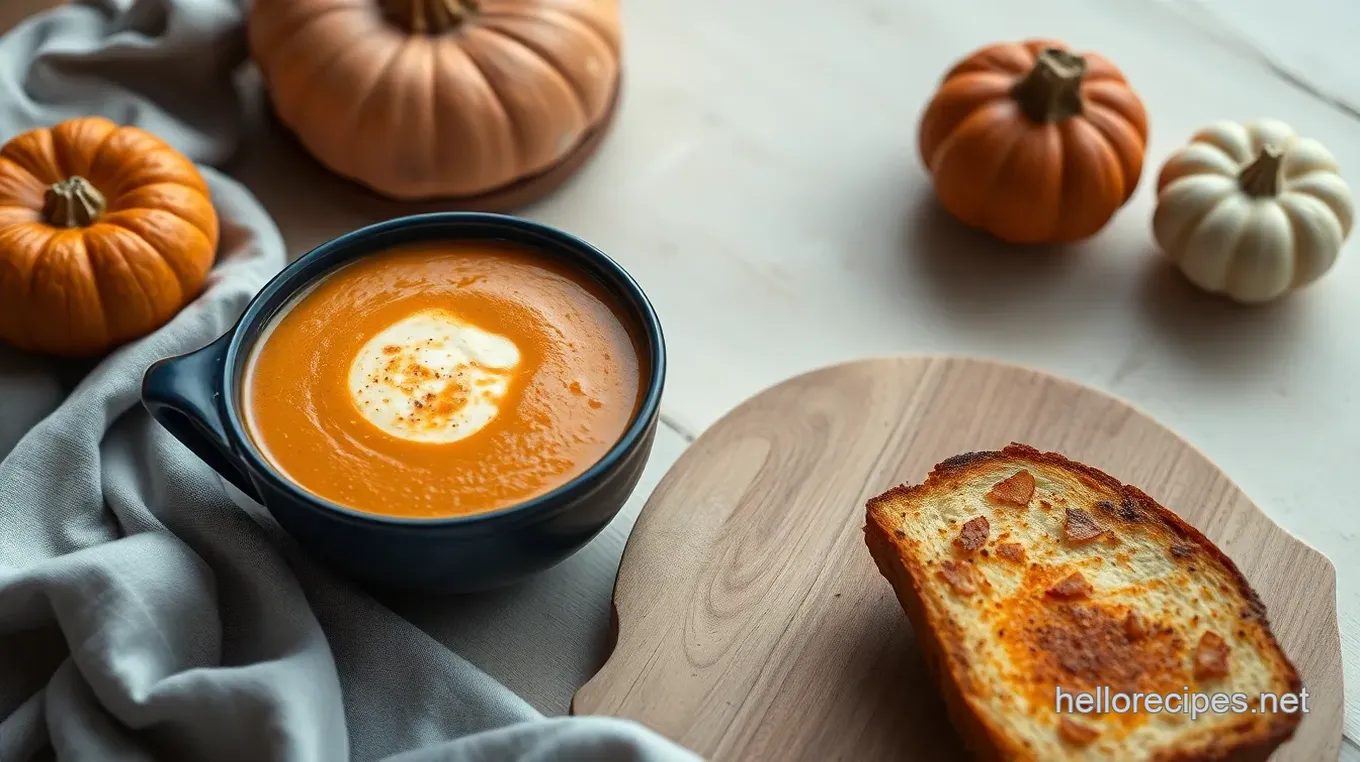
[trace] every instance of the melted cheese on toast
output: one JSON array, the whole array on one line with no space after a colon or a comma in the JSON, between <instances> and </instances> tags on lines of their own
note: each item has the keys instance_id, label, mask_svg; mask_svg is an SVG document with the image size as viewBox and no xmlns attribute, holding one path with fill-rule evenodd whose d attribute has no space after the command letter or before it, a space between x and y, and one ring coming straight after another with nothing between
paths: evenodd
<instances>
[{"instance_id":1,"label":"melted cheese on toast","mask_svg":"<svg viewBox=\"0 0 1360 762\"><path fill-rule=\"evenodd\" d=\"M944 691L955 725L980 758L1008 760L1189 760L1256 759L1291 736L1302 716L1255 703L1260 693L1297 694L1301 681L1269 630L1264 607L1232 562L1200 533L1146 495L1094 469L1020 444L1002 451L958 456L938 465L923 485L896 488L869 501L866 539L879 568L895 588ZM1206 712L1192 720L1189 712L1165 711L1188 693L1241 693L1250 698L1246 713ZM1160 709L1133 711L1124 699L1102 715L1079 712L1074 696L1156 694ZM1058 688L1069 694L1059 714Z\"/></svg>"}]
</instances>

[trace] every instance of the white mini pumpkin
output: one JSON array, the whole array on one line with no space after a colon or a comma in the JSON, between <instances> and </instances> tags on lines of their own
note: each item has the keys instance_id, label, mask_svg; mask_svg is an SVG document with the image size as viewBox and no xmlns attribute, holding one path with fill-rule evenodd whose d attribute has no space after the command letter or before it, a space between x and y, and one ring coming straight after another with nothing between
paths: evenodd
<instances>
[{"instance_id":1,"label":"white mini pumpkin","mask_svg":"<svg viewBox=\"0 0 1360 762\"><path fill-rule=\"evenodd\" d=\"M1301 137L1281 121L1270 120L1246 124L1222 121L1200 130L1165 162L1158 179L1153 228L1155 239L1189 280L1202 289L1245 303L1263 303L1317 280L1332 267L1354 222L1354 201L1331 153L1319 141Z\"/></svg>"}]
</instances>

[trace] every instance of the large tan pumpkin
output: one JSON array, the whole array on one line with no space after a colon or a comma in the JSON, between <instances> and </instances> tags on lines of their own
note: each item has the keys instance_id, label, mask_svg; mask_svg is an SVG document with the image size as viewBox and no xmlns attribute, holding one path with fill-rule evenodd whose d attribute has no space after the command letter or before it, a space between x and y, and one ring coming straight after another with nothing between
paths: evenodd
<instances>
[{"instance_id":1,"label":"large tan pumpkin","mask_svg":"<svg viewBox=\"0 0 1360 762\"><path fill-rule=\"evenodd\" d=\"M0 339L23 349L64 356L90 356L144 335L163 325L200 292L216 255L220 227L205 181L192 162L155 136L135 127L121 127L106 119L94 117L69 120L49 129L37 129L14 137L0 149Z\"/></svg>"},{"instance_id":2,"label":"large tan pumpkin","mask_svg":"<svg viewBox=\"0 0 1360 762\"><path fill-rule=\"evenodd\" d=\"M313 156L335 173L357 181L382 194L400 200L482 196L543 172L565 159L608 114L619 78L620 29L617 0L255 0L247 23L252 54L262 72L276 114Z\"/></svg>"}]
</instances>

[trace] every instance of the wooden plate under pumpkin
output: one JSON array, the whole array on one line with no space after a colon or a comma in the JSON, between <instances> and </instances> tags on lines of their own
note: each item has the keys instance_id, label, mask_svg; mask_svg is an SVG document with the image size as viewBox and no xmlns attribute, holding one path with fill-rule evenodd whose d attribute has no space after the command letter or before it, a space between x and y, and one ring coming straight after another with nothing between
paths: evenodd
<instances>
[{"instance_id":1,"label":"wooden plate under pumpkin","mask_svg":"<svg viewBox=\"0 0 1360 762\"><path fill-rule=\"evenodd\" d=\"M1338 758L1343 718L1342 671L1334 569L1326 558L1270 521L1217 467L1185 441L1129 405L1099 392L1031 370L963 358L900 358L862 361L815 371L766 390L734 410L702 435L670 470L646 505L626 546L615 592L616 646L605 667L574 696L572 713L613 715L640 721L711 760L966 760L891 587L878 573L863 541L864 501L893 485L921 481L935 463L960 452L1000 448L1014 440L1063 453L1140 487L1196 526L1232 558L1266 603L1275 634L1304 679L1309 710L1293 739L1274 758L1302 762Z\"/></svg>"}]
</instances>

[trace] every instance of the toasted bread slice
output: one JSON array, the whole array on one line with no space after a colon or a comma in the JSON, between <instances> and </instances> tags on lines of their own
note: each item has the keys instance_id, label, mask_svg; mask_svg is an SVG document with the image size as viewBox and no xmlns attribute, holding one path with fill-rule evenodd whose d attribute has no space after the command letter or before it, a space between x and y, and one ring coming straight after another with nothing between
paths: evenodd
<instances>
[{"instance_id":1,"label":"toasted bread slice","mask_svg":"<svg viewBox=\"0 0 1360 762\"><path fill-rule=\"evenodd\" d=\"M1145 494L1091 467L1014 443L1002 451L962 454L938 464L923 485L895 488L867 502L866 542L881 572L893 585L960 733L978 760L1149 760L1182 762L1263 760L1292 735L1301 719L1297 705L1258 704L1261 693L1298 695L1302 682L1270 631L1263 605L1235 565L1199 532ZM1187 694L1242 694L1240 712L1173 713ZM1165 704L1130 712L1134 693L1158 695ZM1095 715L1092 704L1076 704L1082 693L1114 709ZM1059 711L1058 688L1068 693Z\"/></svg>"}]
</instances>

